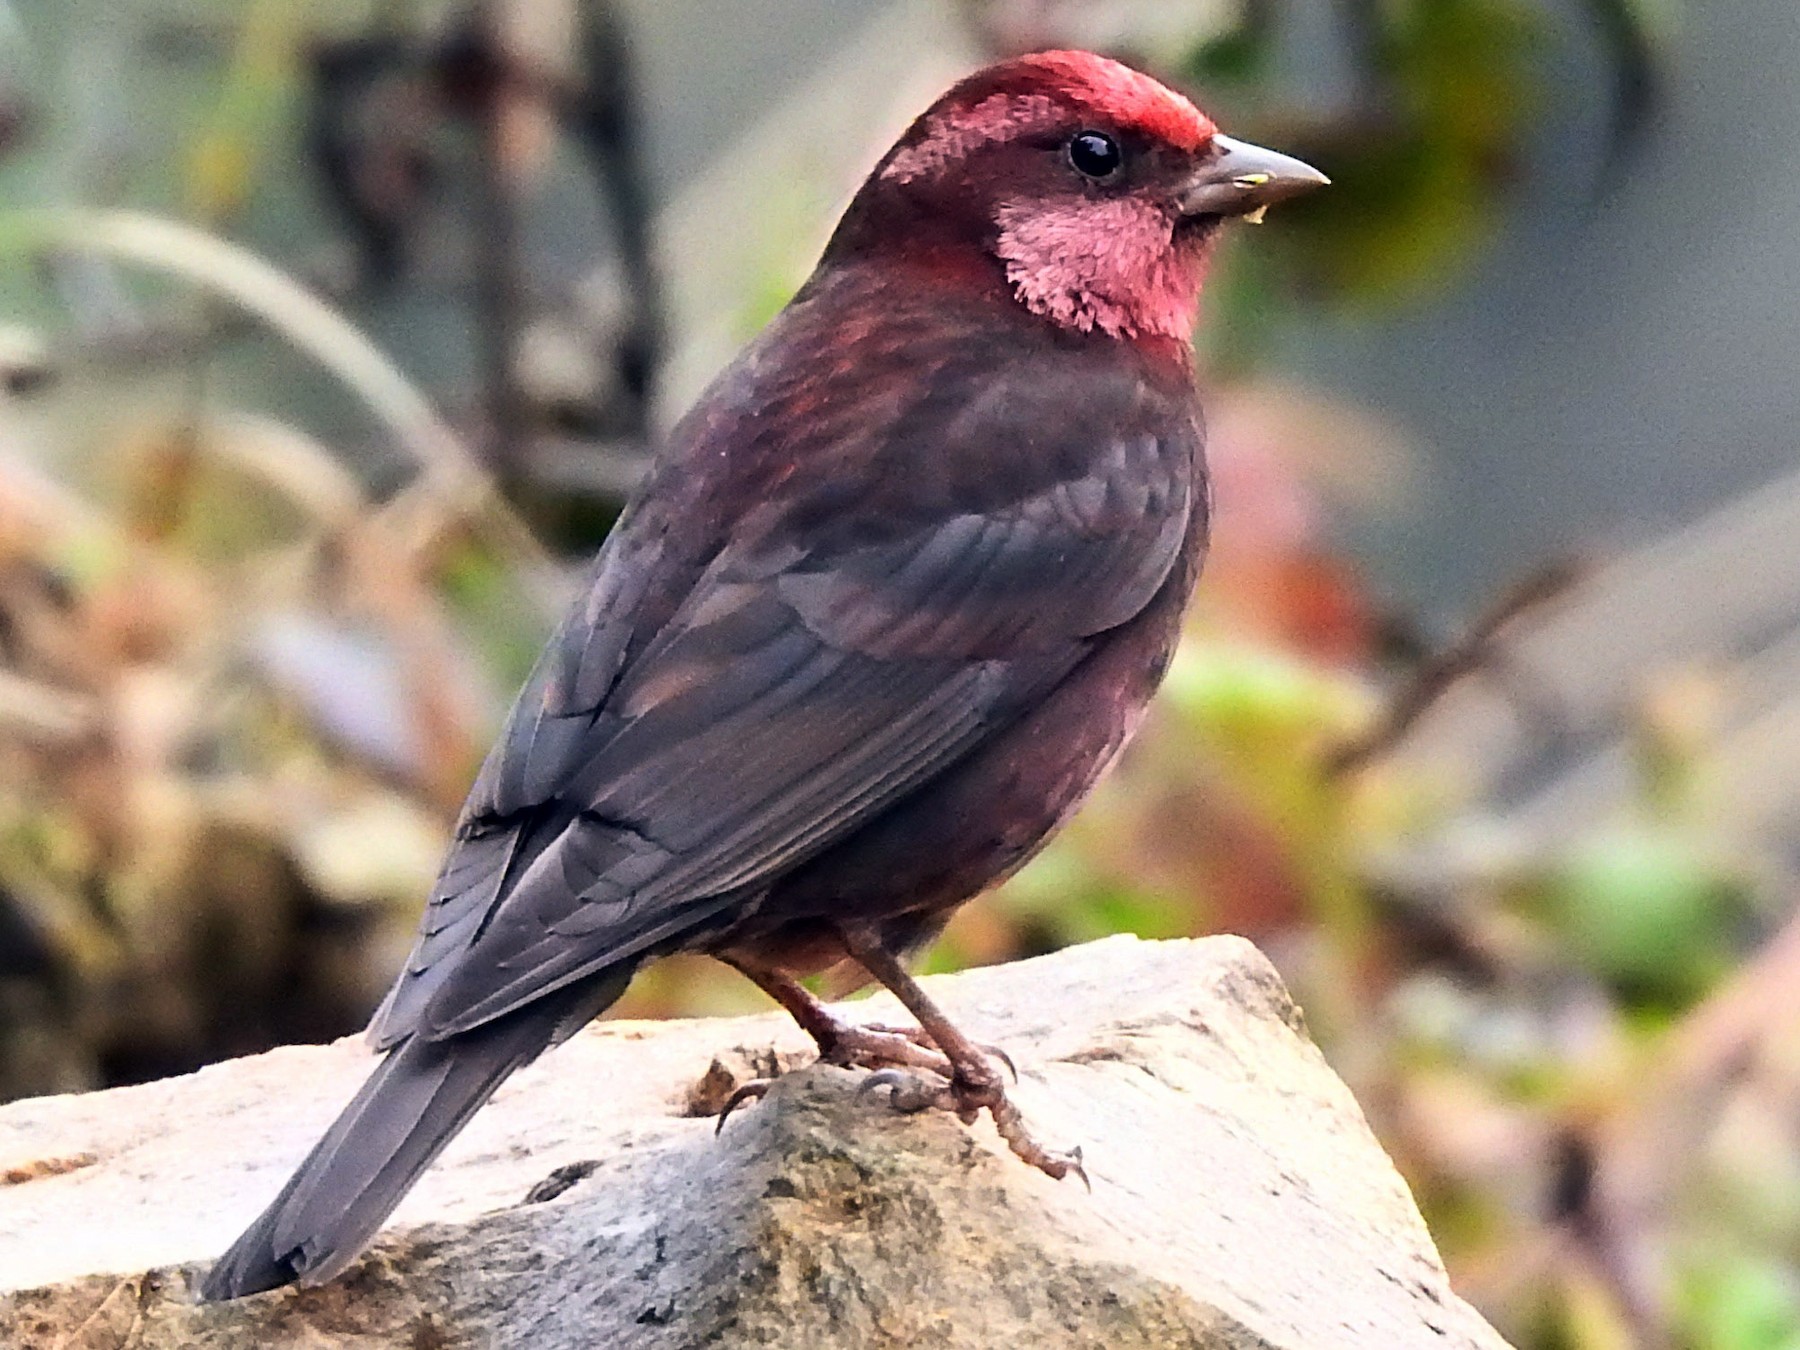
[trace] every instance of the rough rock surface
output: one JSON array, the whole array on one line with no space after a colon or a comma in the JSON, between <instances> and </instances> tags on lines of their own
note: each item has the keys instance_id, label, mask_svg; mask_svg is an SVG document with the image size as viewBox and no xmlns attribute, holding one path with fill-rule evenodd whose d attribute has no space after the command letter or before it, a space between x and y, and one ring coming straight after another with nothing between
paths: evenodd
<instances>
[{"instance_id":1,"label":"rough rock surface","mask_svg":"<svg viewBox=\"0 0 1800 1350\"><path fill-rule=\"evenodd\" d=\"M763 1102L739 1109L718 1138L698 1111L759 1062L805 1063L804 1040L784 1017L596 1025L510 1082L410 1196L370 1255L337 1283L208 1307L193 1303L194 1276L263 1204L369 1067L358 1042L285 1049L144 1087L18 1102L0 1111L0 1344L9 1347L606 1347L1190 1347L1502 1348L1500 1338L1454 1295L1406 1188L1314 1047L1276 974L1250 945L1231 938L1154 944L1116 938L1046 958L928 982L974 1036L1006 1046L1018 1063L1020 1104L1046 1141L1084 1145L1094 1188L1053 1182L1006 1155L988 1123L892 1114L848 1072L819 1066L787 1074ZM876 999L866 1015L893 1021L895 1009Z\"/></svg>"}]
</instances>

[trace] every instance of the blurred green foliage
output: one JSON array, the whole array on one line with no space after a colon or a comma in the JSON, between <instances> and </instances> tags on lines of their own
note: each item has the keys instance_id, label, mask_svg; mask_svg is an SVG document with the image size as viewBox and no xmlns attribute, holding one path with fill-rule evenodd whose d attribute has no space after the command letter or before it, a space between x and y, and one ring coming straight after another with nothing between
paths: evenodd
<instances>
[{"instance_id":1,"label":"blurred green foliage","mask_svg":"<svg viewBox=\"0 0 1800 1350\"><path fill-rule=\"evenodd\" d=\"M1290 208L1280 248L1304 287L1354 303L1393 305L1453 281L1497 222L1507 181L1516 168L1520 127L1529 126L1535 78L1534 47L1543 40L1544 14L1515 0L1415 0L1345 8L1358 19L1355 47L1357 84L1348 108L1327 123L1289 128L1283 141L1326 170L1334 181L1329 199ZM1263 5L1247 6L1243 25L1198 46L1187 68L1197 86L1239 95L1251 114L1268 106L1274 32Z\"/></svg>"},{"instance_id":2,"label":"blurred green foliage","mask_svg":"<svg viewBox=\"0 0 1800 1350\"><path fill-rule=\"evenodd\" d=\"M1537 888L1544 922L1566 942L1570 957L1611 985L1627 1008L1678 1013L1716 986L1738 960L1747 908L1742 886L1718 860L1706 857L1690 842L1642 828L1624 828L1582 840L1568 856L1556 860Z\"/></svg>"}]
</instances>

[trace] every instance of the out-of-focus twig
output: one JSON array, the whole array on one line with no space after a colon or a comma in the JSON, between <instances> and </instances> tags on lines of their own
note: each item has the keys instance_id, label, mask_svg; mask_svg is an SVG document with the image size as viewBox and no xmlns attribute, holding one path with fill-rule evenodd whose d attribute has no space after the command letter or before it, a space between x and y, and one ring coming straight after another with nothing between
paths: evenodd
<instances>
[{"instance_id":1,"label":"out-of-focus twig","mask_svg":"<svg viewBox=\"0 0 1800 1350\"><path fill-rule=\"evenodd\" d=\"M636 403L624 434L646 437L654 380L665 353L664 297L652 237L653 207L639 129L635 67L625 28L611 0L581 5L584 78L582 89L564 103L564 114L576 138L583 145L603 183L618 246L623 278L633 306L628 326L621 339L620 364L626 386Z\"/></svg>"},{"instance_id":2,"label":"out-of-focus twig","mask_svg":"<svg viewBox=\"0 0 1800 1350\"><path fill-rule=\"evenodd\" d=\"M480 482L482 471L456 435L378 347L338 313L272 265L233 244L177 222L130 211L76 210L16 214L0 227L0 251L98 253L166 271L209 289L263 320L351 388L424 470L452 482Z\"/></svg>"},{"instance_id":3,"label":"out-of-focus twig","mask_svg":"<svg viewBox=\"0 0 1800 1350\"><path fill-rule=\"evenodd\" d=\"M0 667L0 725L43 740L59 742L72 740L90 733L96 725L97 711L95 700L88 696L24 678Z\"/></svg>"},{"instance_id":4,"label":"out-of-focus twig","mask_svg":"<svg viewBox=\"0 0 1800 1350\"><path fill-rule=\"evenodd\" d=\"M1637 160L1653 120L1663 103L1666 83L1662 60L1647 19L1648 7L1633 0L1586 0L1585 6L1612 61L1613 79L1609 133L1601 184L1602 190L1616 185Z\"/></svg>"},{"instance_id":5,"label":"out-of-focus twig","mask_svg":"<svg viewBox=\"0 0 1800 1350\"><path fill-rule=\"evenodd\" d=\"M533 535L501 502L487 473L426 398L364 334L323 301L261 258L228 242L168 220L132 212L77 210L18 214L0 224L0 253L68 250L99 253L167 271L201 285L261 319L352 389L421 467L421 478L387 508L406 536L423 548L448 517L465 519L520 566L534 595L549 614L559 607L547 560Z\"/></svg>"},{"instance_id":6,"label":"out-of-focus twig","mask_svg":"<svg viewBox=\"0 0 1800 1350\"><path fill-rule=\"evenodd\" d=\"M649 437L651 399L664 354L664 312L651 234L653 211L637 126L637 93L626 26L608 0L479 0L443 32L412 37L397 31L368 32L319 44L314 59L307 145L330 199L344 214L359 246L358 288L380 286L431 261L412 245L427 235L423 221L440 202L436 187L454 177L465 183L477 206L461 224L471 261L458 290L474 312L484 460L509 498L524 509L552 546L585 547L616 495L563 476L560 499L535 474L544 435L553 430L590 438L592 458L617 457L616 446L632 444L634 463ZM582 314L589 332L573 335L579 361L592 355L582 338L604 337L606 378L585 389L543 386L540 336L549 331L525 247L526 193L558 131L588 160L615 237L620 311ZM431 128L456 122L476 152L448 160ZM611 465L593 478L596 484L618 479L625 465Z\"/></svg>"},{"instance_id":7,"label":"out-of-focus twig","mask_svg":"<svg viewBox=\"0 0 1800 1350\"><path fill-rule=\"evenodd\" d=\"M485 397L488 462L503 491L515 499L527 487L525 457L528 412L514 372L524 323L522 278L519 273L519 227L515 165L509 152L513 99L531 96L515 89L506 77L514 63L499 5L490 0L468 18L465 32L455 49L456 79L476 125L476 194L480 214L475 226L475 305Z\"/></svg>"},{"instance_id":8,"label":"out-of-focus twig","mask_svg":"<svg viewBox=\"0 0 1800 1350\"><path fill-rule=\"evenodd\" d=\"M1525 614L1561 596L1587 574L1590 565L1580 560L1561 560L1542 567L1505 593L1461 638L1424 661L1390 702L1383 717L1365 732L1339 745L1326 757L1325 772L1333 778L1351 774L1395 747L1424 713L1453 685L1464 678L1504 665L1497 657L1496 642L1504 629Z\"/></svg>"}]
</instances>

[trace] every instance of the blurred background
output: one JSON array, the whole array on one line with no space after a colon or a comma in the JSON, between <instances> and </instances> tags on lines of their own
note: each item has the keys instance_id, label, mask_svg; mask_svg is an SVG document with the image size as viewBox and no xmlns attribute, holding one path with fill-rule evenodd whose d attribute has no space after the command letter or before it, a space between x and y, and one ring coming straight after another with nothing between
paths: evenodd
<instances>
[{"instance_id":1,"label":"blurred background","mask_svg":"<svg viewBox=\"0 0 1800 1350\"><path fill-rule=\"evenodd\" d=\"M1005 888L964 910L930 959L936 969L1000 961L1108 934L1247 933L1274 957L1416 1193L1460 1287L1520 1347L1800 1347L1800 475L1800 176L1791 169L1800 46L1791 0L859 0L0 0L0 1099L139 1081L362 1024L403 953L459 801L512 693L663 428L802 281L841 203L892 136L951 79L996 54L1076 44L1116 53L1186 89L1234 133L1304 155L1336 182L1230 242L1207 292L1201 348L1218 503L1217 545L1164 699L1129 758L1053 848ZM760 997L723 967L675 960L643 976L618 1012L638 1016L751 1010Z\"/></svg>"}]
</instances>

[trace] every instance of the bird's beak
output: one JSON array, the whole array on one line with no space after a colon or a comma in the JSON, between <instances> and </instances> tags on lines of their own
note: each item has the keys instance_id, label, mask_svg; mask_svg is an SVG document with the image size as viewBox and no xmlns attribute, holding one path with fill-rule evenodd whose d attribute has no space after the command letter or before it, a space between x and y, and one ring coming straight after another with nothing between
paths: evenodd
<instances>
[{"instance_id":1,"label":"bird's beak","mask_svg":"<svg viewBox=\"0 0 1800 1350\"><path fill-rule=\"evenodd\" d=\"M1329 183L1327 176L1299 159L1216 133L1210 142L1211 154L1183 189L1178 206L1184 216L1246 216L1257 223L1268 206Z\"/></svg>"}]
</instances>

